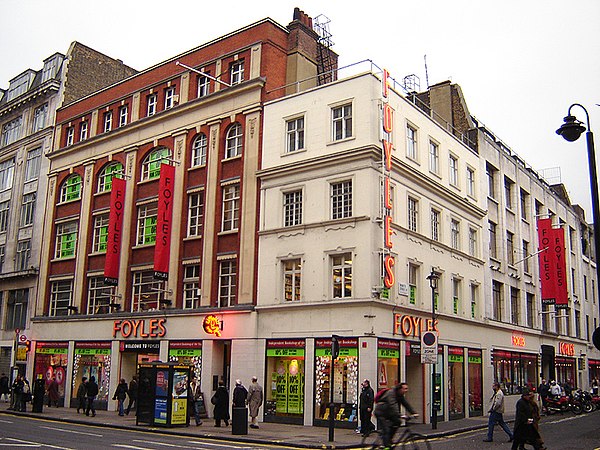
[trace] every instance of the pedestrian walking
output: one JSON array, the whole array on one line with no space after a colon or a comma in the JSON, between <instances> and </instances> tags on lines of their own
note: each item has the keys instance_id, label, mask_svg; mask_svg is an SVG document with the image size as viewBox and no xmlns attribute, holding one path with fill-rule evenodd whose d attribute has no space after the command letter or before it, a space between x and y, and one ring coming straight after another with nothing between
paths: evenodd
<instances>
[{"instance_id":1,"label":"pedestrian walking","mask_svg":"<svg viewBox=\"0 0 600 450\"><path fill-rule=\"evenodd\" d=\"M13 401L12 409L16 411L22 411L24 406L23 401L24 383L20 374L18 374L15 379L12 385Z\"/></svg>"},{"instance_id":2,"label":"pedestrian walking","mask_svg":"<svg viewBox=\"0 0 600 450\"><path fill-rule=\"evenodd\" d=\"M360 432L364 437L374 431L375 427L371 420L374 403L374 391L370 385L370 381L368 379L364 379L361 385L361 391L359 399L360 428Z\"/></svg>"},{"instance_id":3,"label":"pedestrian walking","mask_svg":"<svg viewBox=\"0 0 600 450\"><path fill-rule=\"evenodd\" d=\"M8 376L4 373L2 373L0 377L0 400L2 400L6 402L10 401L10 393L9 380Z\"/></svg>"},{"instance_id":4,"label":"pedestrian walking","mask_svg":"<svg viewBox=\"0 0 600 450\"><path fill-rule=\"evenodd\" d=\"M113 396L113 400L118 400L118 412L119 416L125 416L124 402L127 397L128 389L127 381L123 378L121 378Z\"/></svg>"},{"instance_id":5,"label":"pedestrian walking","mask_svg":"<svg viewBox=\"0 0 600 450\"><path fill-rule=\"evenodd\" d=\"M23 409L21 410L26 411L27 409L27 404L32 401L32 396L31 387L29 381L25 378L27 377L23 376L23 384L24 382L23 391L22 405Z\"/></svg>"},{"instance_id":6,"label":"pedestrian walking","mask_svg":"<svg viewBox=\"0 0 600 450\"><path fill-rule=\"evenodd\" d=\"M548 397L550 394L550 387L547 382L548 381L544 378L543 377L541 383L538 387L538 394L539 394L542 405L543 410L545 411L547 407L547 401Z\"/></svg>"},{"instance_id":7,"label":"pedestrian walking","mask_svg":"<svg viewBox=\"0 0 600 450\"><path fill-rule=\"evenodd\" d=\"M527 387L523 387L521 398L517 401L516 408L516 413L513 434L514 438L511 450L519 450L519 448L523 448L525 444L533 445L535 450L545 450L545 447L541 443L541 437L534 425L534 413L530 398L534 397L533 396Z\"/></svg>"},{"instance_id":8,"label":"pedestrian walking","mask_svg":"<svg viewBox=\"0 0 600 450\"><path fill-rule=\"evenodd\" d=\"M560 398L561 394L562 394L560 385L557 384L555 380L552 380L550 384L550 395L555 399L556 399Z\"/></svg>"},{"instance_id":9,"label":"pedestrian walking","mask_svg":"<svg viewBox=\"0 0 600 450\"><path fill-rule=\"evenodd\" d=\"M190 412L192 413L195 420L196 426L202 425L202 421L200 415L200 410L202 393L200 384L196 375L192 375L192 379L189 385L188 397L190 406Z\"/></svg>"},{"instance_id":10,"label":"pedestrian walking","mask_svg":"<svg viewBox=\"0 0 600 450\"><path fill-rule=\"evenodd\" d=\"M215 421L215 427L221 427L221 420L225 421L225 426L228 426L230 417L229 413L228 400L229 396L227 390L224 385L224 381L220 380L216 391L212 398L211 397L211 402L214 406L214 411L213 413Z\"/></svg>"},{"instance_id":11,"label":"pedestrian walking","mask_svg":"<svg viewBox=\"0 0 600 450\"><path fill-rule=\"evenodd\" d=\"M253 376L247 393L247 400L249 409L249 413L251 418L250 428L259 429L258 421L257 417L259 412L259 409L263 402L263 389L258 382L256 376Z\"/></svg>"},{"instance_id":12,"label":"pedestrian walking","mask_svg":"<svg viewBox=\"0 0 600 450\"><path fill-rule=\"evenodd\" d=\"M94 407L94 401L99 392L99 388L96 382L95 376L91 376L89 381L87 385L87 395L86 416L89 416L91 410L92 417L96 416L96 411Z\"/></svg>"},{"instance_id":13,"label":"pedestrian walking","mask_svg":"<svg viewBox=\"0 0 600 450\"><path fill-rule=\"evenodd\" d=\"M82 377L82 379L77 391L77 394L76 394L78 402L77 413L81 412L79 411L85 412L86 407L87 391L87 377Z\"/></svg>"},{"instance_id":14,"label":"pedestrian walking","mask_svg":"<svg viewBox=\"0 0 600 450\"><path fill-rule=\"evenodd\" d=\"M490 399L488 430L487 436L484 442L493 442L493 435L494 427L497 423L506 432L509 437L509 442L513 441L513 434L503 419L504 409L504 394L500 387L499 383L496 382L492 385L494 393Z\"/></svg>"},{"instance_id":15,"label":"pedestrian walking","mask_svg":"<svg viewBox=\"0 0 600 450\"><path fill-rule=\"evenodd\" d=\"M59 386L55 376L53 376L52 379L47 388L48 403L48 407L51 407L53 403L57 408L60 397Z\"/></svg>"},{"instance_id":16,"label":"pedestrian walking","mask_svg":"<svg viewBox=\"0 0 600 450\"><path fill-rule=\"evenodd\" d=\"M138 383L138 379L137 375L133 375L132 379L129 384L128 388L128 392L129 400L127 408L125 414L129 414L132 408L137 407L138 389L139 384Z\"/></svg>"},{"instance_id":17,"label":"pedestrian walking","mask_svg":"<svg viewBox=\"0 0 600 450\"><path fill-rule=\"evenodd\" d=\"M240 379L236 379L236 385L234 389L233 396L233 407L246 407L247 403L247 399L248 393L247 389L244 387Z\"/></svg>"},{"instance_id":18,"label":"pedestrian walking","mask_svg":"<svg viewBox=\"0 0 600 450\"><path fill-rule=\"evenodd\" d=\"M596 396L599 394L599 389L600 383L597 377L594 377L591 384L592 390L592 394ZM0 380L1 382L1 378Z\"/></svg>"}]
</instances>

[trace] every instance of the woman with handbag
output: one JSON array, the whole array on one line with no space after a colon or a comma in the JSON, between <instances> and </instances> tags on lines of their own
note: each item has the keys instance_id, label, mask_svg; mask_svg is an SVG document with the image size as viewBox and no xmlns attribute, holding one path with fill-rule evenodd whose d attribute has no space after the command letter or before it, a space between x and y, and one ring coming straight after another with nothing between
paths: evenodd
<instances>
[{"instance_id":1,"label":"woman with handbag","mask_svg":"<svg viewBox=\"0 0 600 450\"><path fill-rule=\"evenodd\" d=\"M211 398L211 402L214 406L215 427L221 427L221 420L224 420L226 426L228 426L230 417L229 412L229 403L228 399L229 397L223 381L219 381L218 387L215 393Z\"/></svg>"}]
</instances>

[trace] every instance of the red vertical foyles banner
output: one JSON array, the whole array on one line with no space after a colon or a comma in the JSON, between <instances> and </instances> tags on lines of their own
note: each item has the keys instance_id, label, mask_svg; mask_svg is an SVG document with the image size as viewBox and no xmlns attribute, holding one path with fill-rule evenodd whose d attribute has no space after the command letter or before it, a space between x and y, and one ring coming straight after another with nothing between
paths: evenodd
<instances>
[{"instance_id":1,"label":"red vertical foyles banner","mask_svg":"<svg viewBox=\"0 0 600 450\"><path fill-rule=\"evenodd\" d=\"M552 244L549 250L554 253L555 267L555 278L556 282L555 293L555 308L568 308L567 276L566 269L566 261L565 242L564 228L558 228L556 229L552 229Z\"/></svg>"},{"instance_id":2,"label":"red vertical foyles banner","mask_svg":"<svg viewBox=\"0 0 600 450\"><path fill-rule=\"evenodd\" d=\"M124 204L126 183L124 179L113 177L112 182L109 219L104 274L105 279L104 282L109 285L117 285L118 283L123 221Z\"/></svg>"},{"instance_id":3,"label":"red vertical foyles banner","mask_svg":"<svg viewBox=\"0 0 600 450\"><path fill-rule=\"evenodd\" d=\"M158 198L158 211L155 248L154 263L154 278L168 280L168 275L170 252L170 243L172 224L173 200L173 191L175 172L175 167L167 164L162 164L160 171L159 189Z\"/></svg>"},{"instance_id":4,"label":"red vertical foyles banner","mask_svg":"<svg viewBox=\"0 0 600 450\"><path fill-rule=\"evenodd\" d=\"M555 254L552 250L553 231L552 226L552 219L538 219L537 223L539 244L539 259L541 287L542 304L554 304L556 299L556 288L555 271L554 269L556 265Z\"/></svg>"}]
</instances>

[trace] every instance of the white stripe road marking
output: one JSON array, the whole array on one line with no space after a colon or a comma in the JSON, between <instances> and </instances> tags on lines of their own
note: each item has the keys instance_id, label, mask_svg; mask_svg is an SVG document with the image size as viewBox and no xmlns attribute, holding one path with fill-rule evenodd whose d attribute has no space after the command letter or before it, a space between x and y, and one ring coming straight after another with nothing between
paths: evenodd
<instances>
[{"instance_id":1,"label":"white stripe road marking","mask_svg":"<svg viewBox=\"0 0 600 450\"><path fill-rule=\"evenodd\" d=\"M148 448L146 447L139 447L130 445L120 444L112 444L112 447L125 448L129 449L142 450L148 450Z\"/></svg>"},{"instance_id":2,"label":"white stripe road marking","mask_svg":"<svg viewBox=\"0 0 600 450\"><path fill-rule=\"evenodd\" d=\"M53 427L41 426L41 428L48 429L48 430L66 432L76 434L81 434L91 436L99 437L103 437L103 435L101 434L97 434L93 433L76 431L67 429Z\"/></svg>"},{"instance_id":3,"label":"white stripe road marking","mask_svg":"<svg viewBox=\"0 0 600 450\"><path fill-rule=\"evenodd\" d=\"M1 420L0 418L0 423L7 423L11 424L14 422L6 420Z\"/></svg>"},{"instance_id":4,"label":"white stripe road marking","mask_svg":"<svg viewBox=\"0 0 600 450\"><path fill-rule=\"evenodd\" d=\"M35 442L12 438L0 438L0 440L4 439L8 441L14 441L10 445L14 447L14 446L33 447L31 446L39 447L43 447L41 446L62 450L74 450L67 447L53 446L53 445ZM21 444L14 444L15 441ZM3 445L5 444L0 444Z\"/></svg>"},{"instance_id":5,"label":"white stripe road marking","mask_svg":"<svg viewBox=\"0 0 600 450\"><path fill-rule=\"evenodd\" d=\"M197 444L208 445L210 446L231 448L244 449L248 449L257 448L255 447L250 447L246 445L242 446L235 446L231 444L219 444L211 442L210 443L206 442L196 441L188 441L188 443Z\"/></svg>"},{"instance_id":6,"label":"white stripe road marking","mask_svg":"<svg viewBox=\"0 0 600 450\"><path fill-rule=\"evenodd\" d=\"M170 444L158 441L141 440L135 439L131 442L150 444L159 445L170 447L177 447L179 448L181 446L174 444Z\"/></svg>"}]
</instances>

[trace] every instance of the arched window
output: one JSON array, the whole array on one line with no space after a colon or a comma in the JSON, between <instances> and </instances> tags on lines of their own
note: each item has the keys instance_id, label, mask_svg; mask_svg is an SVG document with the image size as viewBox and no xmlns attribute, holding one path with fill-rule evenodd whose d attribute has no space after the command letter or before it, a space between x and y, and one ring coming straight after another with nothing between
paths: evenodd
<instances>
[{"instance_id":1,"label":"arched window","mask_svg":"<svg viewBox=\"0 0 600 450\"><path fill-rule=\"evenodd\" d=\"M81 192L82 180L81 176L77 174L73 174L66 179L63 183L60 190L60 202L67 202L80 199L81 197Z\"/></svg>"},{"instance_id":2,"label":"arched window","mask_svg":"<svg viewBox=\"0 0 600 450\"><path fill-rule=\"evenodd\" d=\"M100 172L98 179L98 186L97 191L98 193L110 191L112 187L112 180L116 173L123 173L123 164L120 162L113 162L106 165Z\"/></svg>"},{"instance_id":3,"label":"arched window","mask_svg":"<svg viewBox=\"0 0 600 450\"><path fill-rule=\"evenodd\" d=\"M192 167L206 165L207 145L207 138L205 134L201 132L194 140L192 144L192 156L191 165Z\"/></svg>"},{"instance_id":4,"label":"arched window","mask_svg":"<svg viewBox=\"0 0 600 450\"><path fill-rule=\"evenodd\" d=\"M227 132L226 137L225 159L236 157L241 155L242 151L243 136L242 132L242 128L239 123L235 123L231 125Z\"/></svg>"},{"instance_id":5,"label":"arched window","mask_svg":"<svg viewBox=\"0 0 600 450\"><path fill-rule=\"evenodd\" d=\"M171 158L171 150L165 147L160 147L155 149L148 154L144 160L142 164L142 169L141 180L149 180L158 178L160 175L160 167L163 160Z\"/></svg>"}]
</instances>

